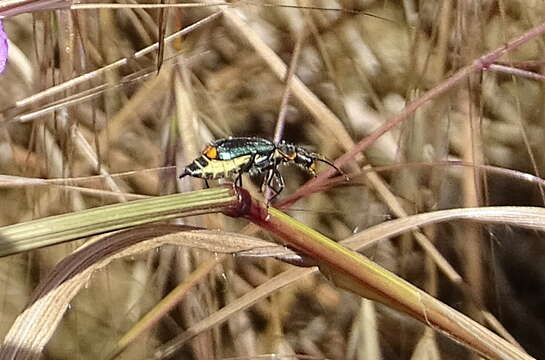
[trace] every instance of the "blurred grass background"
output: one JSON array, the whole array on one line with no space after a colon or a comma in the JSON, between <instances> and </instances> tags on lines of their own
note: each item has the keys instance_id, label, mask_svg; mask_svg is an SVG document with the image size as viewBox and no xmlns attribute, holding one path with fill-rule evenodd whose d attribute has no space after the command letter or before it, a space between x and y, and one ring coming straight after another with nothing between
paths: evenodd
<instances>
[{"instance_id":1,"label":"blurred grass background","mask_svg":"<svg viewBox=\"0 0 545 360\"><path fill-rule=\"evenodd\" d=\"M99 7L91 10L34 12L7 19L4 23L11 43L8 69L0 78L0 173L30 178L82 178L76 184L97 191L91 192L60 185L41 186L4 181L0 190L0 226L132 199L136 195L161 195L203 187L199 179L176 181L176 169L190 162L210 140L230 136L273 137L286 86L248 41L250 33L222 15L165 45L161 70L157 74L157 52L134 58L136 52L158 41L160 11L134 8L110 9ZM294 72L342 123L342 129L355 143L372 132L408 103L471 61L536 25L545 18L545 5L539 0L460 2L448 1L296 0L279 2L235 2L229 7L170 8L165 14L168 35L226 8L245 21L256 35L288 65L300 40L301 47ZM508 175L441 163L453 159L478 166L491 165L539 175L545 165L543 81L502 72L485 71L419 109L415 115L379 139L353 167L399 165L379 174L409 214L447 208L484 205L543 205L544 198L538 186ZM382 306L374 306L335 287L320 275L278 292L245 312L236 314L224 325L200 335L177 353L177 359L252 359L263 353L287 359L295 353L306 359L458 359L472 356L453 342L424 330L425 326ZM423 230L466 281L474 293L531 355L545 358L543 242L540 233L508 227L455 223L430 227ZM53 359L101 359L119 336L212 253L165 246L159 250L114 263L79 294L44 356ZM227 258L165 320L119 357L129 359L148 358L155 347L288 266L276 261ZM394 215L365 177L355 177L350 184L304 198L290 209L292 215L338 241ZM480 320L472 302L439 272L410 235L381 242L366 255L453 306ZM0 259L0 277L3 284L0 331L3 335L27 302L33 288L57 262L80 245L80 241ZM349 148L328 118L319 119L292 94L287 106L283 138L335 159ZM501 59L536 73L543 73L544 37L527 43ZM19 101L77 76L101 68L125 57L128 62L41 100L23 104ZM238 232L245 223L218 216L193 218L189 224ZM297 168L282 168L287 185L283 198L296 190L309 177ZM259 179L245 179L245 184L258 195ZM53 111L49 110L54 101L62 104ZM145 3L119 0L117 4Z\"/></svg>"}]
</instances>

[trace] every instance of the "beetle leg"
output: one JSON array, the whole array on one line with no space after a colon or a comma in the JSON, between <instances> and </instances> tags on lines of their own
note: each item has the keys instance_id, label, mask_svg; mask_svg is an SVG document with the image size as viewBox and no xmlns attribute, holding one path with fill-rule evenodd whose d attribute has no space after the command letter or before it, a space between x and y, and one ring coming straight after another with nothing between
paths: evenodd
<instances>
[{"instance_id":1,"label":"beetle leg","mask_svg":"<svg viewBox=\"0 0 545 360\"><path fill-rule=\"evenodd\" d=\"M267 188L272 188L273 170L271 169L267 171L261 187L261 192L264 193L266 192Z\"/></svg>"},{"instance_id":2,"label":"beetle leg","mask_svg":"<svg viewBox=\"0 0 545 360\"><path fill-rule=\"evenodd\" d=\"M273 199L275 199L278 195L278 191L274 188L273 184L275 175L274 173L274 169L272 169L268 171L262 187L262 191L264 194L268 194L266 190L270 188L272 195L270 198L266 198L266 205L268 208Z\"/></svg>"},{"instance_id":3,"label":"beetle leg","mask_svg":"<svg viewBox=\"0 0 545 360\"><path fill-rule=\"evenodd\" d=\"M209 184L207 179L204 179L205 184L207 189L210 188Z\"/></svg>"},{"instance_id":4,"label":"beetle leg","mask_svg":"<svg viewBox=\"0 0 545 360\"><path fill-rule=\"evenodd\" d=\"M274 174L276 179L278 180L278 185L279 185L278 189L274 189L276 190L275 198L277 196L284 190L285 186L284 179L276 167L273 171Z\"/></svg>"},{"instance_id":5,"label":"beetle leg","mask_svg":"<svg viewBox=\"0 0 545 360\"><path fill-rule=\"evenodd\" d=\"M241 171L244 172L249 172L249 171L253 166L255 164L256 156L257 158L257 153L253 153L248 161Z\"/></svg>"},{"instance_id":6,"label":"beetle leg","mask_svg":"<svg viewBox=\"0 0 545 360\"><path fill-rule=\"evenodd\" d=\"M251 168L254 165L257 154L253 153L248 161L239 171L234 183L236 185L234 186L242 187L242 176L244 172L248 172Z\"/></svg>"},{"instance_id":7,"label":"beetle leg","mask_svg":"<svg viewBox=\"0 0 545 360\"><path fill-rule=\"evenodd\" d=\"M271 190L273 192L273 196L267 201L267 206L282 192L285 186L284 180L282 176L279 172L277 168L274 168L270 170L270 172L271 176L268 176L266 184ZM278 184L278 188L275 188L273 183L276 180Z\"/></svg>"},{"instance_id":8,"label":"beetle leg","mask_svg":"<svg viewBox=\"0 0 545 360\"><path fill-rule=\"evenodd\" d=\"M262 193L266 193L266 187L271 188L271 190L274 190L272 186L272 182L274 177L275 176L274 171L277 167L279 165L276 161L275 157L275 153L273 152L268 156L267 160L267 164L263 167L262 171L267 171L264 180L262 184L261 191Z\"/></svg>"},{"instance_id":9,"label":"beetle leg","mask_svg":"<svg viewBox=\"0 0 545 360\"><path fill-rule=\"evenodd\" d=\"M241 171L240 171L236 179L235 180L234 184L238 187L242 187L242 176L243 172Z\"/></svg>"}]
</instances>

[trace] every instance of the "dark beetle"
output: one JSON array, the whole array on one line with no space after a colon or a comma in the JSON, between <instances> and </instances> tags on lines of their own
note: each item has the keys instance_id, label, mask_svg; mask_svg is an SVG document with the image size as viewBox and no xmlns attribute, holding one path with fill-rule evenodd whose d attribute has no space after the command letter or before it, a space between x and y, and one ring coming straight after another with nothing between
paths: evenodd
<instances>
[{"instance_id":1,"label":"dark beetle","mask_svg":"<svg viewBox=\"0 0 545 360\"><path fill-rule=\"evenodd\" d=\"M200 156L185 167L180 177L191 176L204 179L235 178L235 184L242 187L242 174L248 172L251 176L268 172L265 183L275 192L275 197L284 189L284 181L278 170L279 165L291 163L298 165L315 176L316 164L318 160L335 168L338 172L343 174L337 167L323 156L317 153L311 152L299 146L282 141L278 145L266 139L254 137L230 137L224 139L220 139L213 142L205 148ZM271 186L275 180L278 184L278 189Z\"/></svg>"}]
</instances>

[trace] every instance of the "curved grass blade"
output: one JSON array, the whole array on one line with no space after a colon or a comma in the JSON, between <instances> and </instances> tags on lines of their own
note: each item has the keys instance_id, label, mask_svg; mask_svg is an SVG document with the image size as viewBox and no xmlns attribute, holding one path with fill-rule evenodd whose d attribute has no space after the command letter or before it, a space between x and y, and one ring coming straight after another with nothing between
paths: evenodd
<instances>
[{"instance_id":1,"label":"curved grass blade","mask_svg":"<svg viewBox=\"0 0 545 360\"><path fill-rule=\"evenodd\" d=\"M74 296L86 285L93 274L106 266L116 259L141 253L165 245L196 247L219 253L233 253L256 248L270 246L268 242L250 237L216 231L198 230L187 226L159 224L161 225L144 226L105 235L63 259L35 290L28 308L18 316L5 338L0 350L0 359L9 359L38 358L56 329ZM184 294L175 294L174 299L168 298L163 306L156 308L151 320L169 311L174 301L181 298ZM183 287L184 293L197 282L194 279Z\"/></svg>"}]
</instances>

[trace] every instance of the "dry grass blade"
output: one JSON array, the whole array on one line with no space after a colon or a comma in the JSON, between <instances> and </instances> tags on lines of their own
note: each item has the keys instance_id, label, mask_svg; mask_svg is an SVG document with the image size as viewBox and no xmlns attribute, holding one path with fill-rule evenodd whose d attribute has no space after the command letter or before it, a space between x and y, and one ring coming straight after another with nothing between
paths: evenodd
<instances>
[{"instance_id":1,"label":"dry grass blade","mask_svg":"<svg viewBox=\"0 0 545 360\"><path fill-rule=\"evenodd\" d=\"M157 349L154 354L154 359L164 359L169 357L177 351L185 343L204 331L225 321L236 312L244 310L258 302L260 300L270 295L275 291L289 285L302 278L318 270L314 267L312 268L302 268L286 271L272 278L265 283L257 287L208 317L194 325L181 334L180 334L170 341Z\"/></svg>"},{"instance_id":2,"label":"dry grass blade","mask_svg":"<svg viewBox=\"0 0 545 360\"><path fill-rule=\"evenodd\" d=\"M58 359L96 359L120 350L134 337L121 356L136 359L179 351L172 356L199 359L261 357L263 353L300 357L342 359L355 356L375 358L456 358L467 349L425 328L428 323L491 358L524 356L427 295L435 296L536 358L545 358L545 324L539 300L545 293L539 281L545 278L542 210L532 207L495 207L499 205L540 207L545 202L542 188L545 151L543 144L543 42L545 7L537 0L463 2L302 0L272 1L138 1L0 0L0 21L8 40L9 59L0 79L0 227L0 255L141 224L196 213L207 215L181 220L194 226L252 234L263 231L255 224L209 212L223 211L228 201L221 195L211 208L177 207L175 198L151 199L147 208L118 207L95 209L106 204L188 191L206 185L200 178L175 178L181 168L200 156L205 143L231 136L279 138L330 158L352 175L350 183L328 178L332 173L324 163L317 167L318 179L302 186L309 177L297 167L278 166L286 188L275 200L300 203L289 211L304 227L271 211L271 219L285 221L281 241L300 241L308 255L271 244L230 255L212 256L184 236L183 247L168 246L112 263L77 294L46 347L47 357ZM0 280L3 284L1 333L7 333L41 280L84 239L0 259ZM321 241L308 228L354 247L366 248L372 263ZM70 281L81 258L62 263L52 283ZM314 258L326 276L301 277L317 271L314 267L283 273L290 264L311 265ZM389 306L361 309L361 294L386 302ZM243 175L243 185L253 194L259 192L258 177ZM209 183L213 188L226 180L231 163L213 163L229 165ZM379 264L425 292L417 290L375 265ZM357 316L376 313L376 327ZM222 246L208 239L210 252ZM87 209L87 213L46 218ZM276 290L299 279L297 286ZM127 333L116 350L115 340ZM302 237L291 239L295 229Z\"/></svg>"},{"instance_id":3,"label":"dry grass blade","mask_svg":"<svg viewBox=\"0 0 545 360\"><path fill-rule=\"evenodd\" d=\"M295 97L302 103L320 125L329 130L337 142L339 146L346 150L350 149L354 143L340 120L298 77L294 76L290 82L290 89ZM259 36L243 19L243 16L235 9L223 9L224 15L232 25L255 49L257 53L269 66L279 79L285 79L288 73L288 67L280 58Z\"/></svg>"},{"instance_id":4,"label":"dry grass blade","mask_svg":"<svg viewBox=\"0 0 545 360\"><path fill-rule=\"evenodd\" d=\"M441 358L440 353L437 346L434 333L428 328L422 335L420 340L417 345L411 357L411 360L440 360Z\"/></svg>"},{"instance_id":5,"label":"dry grass blade","mask_svg":"<svg viewBox=\"0 0 545 360\"><path fill-rule=\"evenodd\" d=\"M217 255L206 260L180 284L159 302L151 311L147 313L118 340L114 348L104 359L112 359L116 357L128 346L146 331L153 327L169 311L179 304L180 302L191 288L196 285L209 275L213 268L225 260L226 256L221 256ZM226 238L229 236L226 233ZM217 238L217 232L215 235ZM200 245L206 245L206 243Z\"/></svg>"},{"instance_id":6,"label":"dry grass blade","mask_svg":"<svg viewBox=\"0 0 545 360\"><path fill-rule=\"evenodd\" d=\"M516 226L528 226L532 228L545 230L545 209L541 208L507 207L490 207L488 208L462 209L453 209L416 215L379 224L341 242L345 246L354 250L363 250L375 244L379 241L411 231L415 228L435 223L440 221L463 220L498 223ZM221 309L209 317L196 324L157 350L155 354L155 359L163 359L170 356L188 341L204 331L225 321L236 312L245 310L257 302L281 288L289 285L317 271L316 267L304 269L292 269L280 274ZM425 336L421 346L433 346ZM281 257L283 253L274 254ZM421 347L418 351L425 351ZM255 251L249 251L251 255ZM487 335L483 335L485 339Z\"/></svg>"},{"instance_id":7,"label":"dry grass blade","mask_svg":"<svg viewBox=\"0 0 545 360\"><path fill-rule=\"evenodd\" d=\"M369 246L382 239L397 236L410 230L413 230L422 226L448 221L457 220L467 220L488 223L518 226L541 231L545 231L545 209L538 207L479 207L477 208L467 208L443 210L415 215L386 222L365 230L343 241L343 245L353 248L362 249Z\"/></svg>"},{"instance_id":8,"label":"dry grass blade","mask_svg":"<svg viewBox=\"0 0 545 360\"><path fill-rule=\"evenodd\" d=\"M37 102L43 99L57 94L68 89L87 82L110 71L118 68L129 63L130 58L123 58L101 68L79 76L40 92L24 99L18 100L15 104L16 108L23 107ZM164 39L164 43L168 43L206 24L220 16L221 12L216 12L203 19L200 20L175 33L170 35ZM134 58L137 59L151 53L157 50L159 46L158 42L155 43L134 53Z\"/></svg>"},{"instance_id":9,"label":"dry grass blade","mask_svg":"<svg viewBox=\"0 0 545 360\"><path fill-rule=\"evenodd\" d=\"M39 11L49 10L66 9L70 7L72 1L68 0L4 0L0 6L0 19L4 17L9 17L26 12Z\"/></svg>"},{"instance_id":10,"label":"dry grass blade","mask_svg":"<svg viewBox=\"0 0 545 360\"><path fill-rule=\"evenodd\" d=\"M93 273L103 268L116 259L141 253L165 245L196 247L214 252L225 253L234 253L258 247L271 246L267 242L244 236L214 231L199 230L187 231L189 227L158 225L132 229L105 236L84 247L62 261L50 275L41 284L36 290L30 305L17 319L6 336L0 352L0 359L31 359L40 357L43 348L49 340L73 298L82 287L86 285Z\"/></svg>"},{"instance_id":11,"label":"dry grass blade","mask_svg":"<svg viewBox=\"0 0 545 360\"><path fill-rule=\"evenodd\" d=\"M380 334L377 319L376 305L371 301L367 299L362 299L361 308L358 314L358 318L355 324L354 335L354 340L352 343L353 353L355 354L354 358L363 359L381 359L382 357L380 345Z\"/></svg>"}]
</instances>

